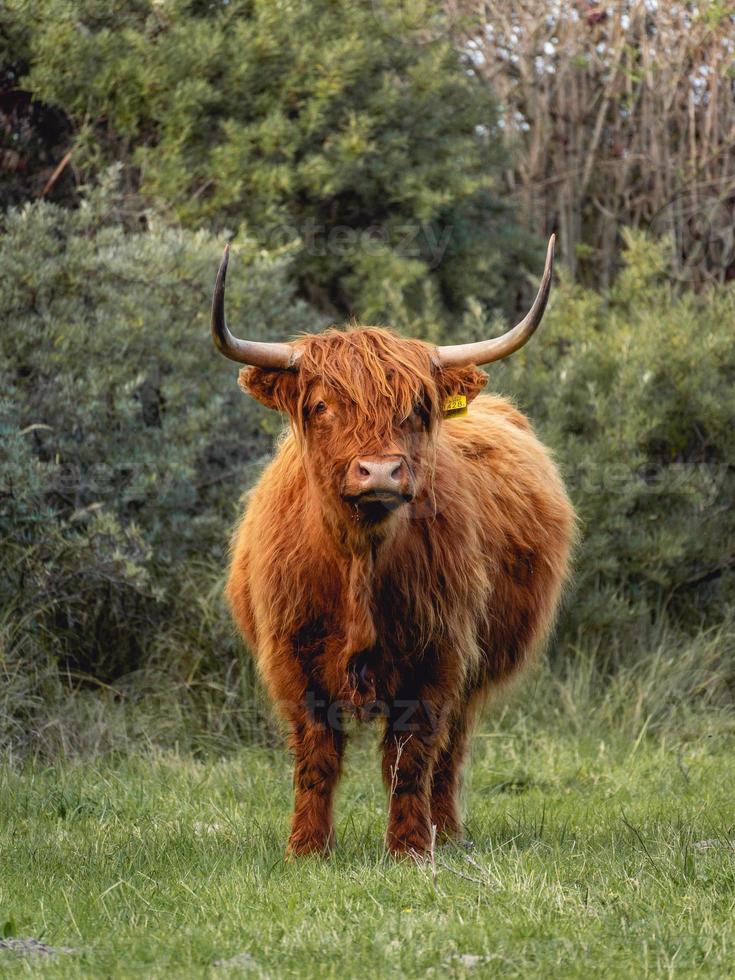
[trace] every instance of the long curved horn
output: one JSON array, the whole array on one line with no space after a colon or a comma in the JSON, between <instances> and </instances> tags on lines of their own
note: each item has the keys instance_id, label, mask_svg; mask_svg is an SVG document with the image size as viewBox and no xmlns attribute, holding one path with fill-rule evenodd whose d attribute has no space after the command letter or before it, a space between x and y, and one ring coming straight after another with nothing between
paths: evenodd
<instances>
[{"instance_id":1,"label":"long curved horn","mask_svg":"<svg viewBox=\"0 0 735 980\"><path fill-rule=\"evenodd\" d=\"M289 344L285 343L261 342L240 340L231 334L226 323L224 308L225 285L229 256L229 245L227 245L218 270L212 302L211 328L214 343L222 354L234 361L267 369L285 369L296 370L300 353Z\"/></svg>"},{"instance_id":2,"label":"long curved horn","mask_svg":"<svg viewBox=\"0 0 735 980\"><path fill-rule=\"evenodd\" d=\"M437 352L440 365L444 367L458 367L487 364L506 357L522 347L531 337L541 322L547 303L550 291L554 255L555 235L552 234L548 243L544 273L537 295L529 312L518 324L500 337L473 343L438 347Z\"/></svg>"}]
</instances>

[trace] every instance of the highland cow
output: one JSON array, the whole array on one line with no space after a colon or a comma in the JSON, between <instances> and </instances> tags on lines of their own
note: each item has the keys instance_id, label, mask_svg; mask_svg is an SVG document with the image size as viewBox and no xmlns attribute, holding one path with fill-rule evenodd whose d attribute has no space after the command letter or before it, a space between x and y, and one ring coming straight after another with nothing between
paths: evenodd
<instances>
[{"instance_id":1,"label":"highland cow","mask_svg":"<svg viewBox=\"0 0 735 980\"><path fill-rule=\"evenodd\" d=\"M347 736L344 720L350 713L382 725L382 773L389 792L387 846L393 853L425 854L434 839L462 834L458 800L461 768L478 708L489 693L529 664L542 645L553 623L567 571L575 518L557 469L526 418L503 398L480 394L488 377L477 367L507 356L527 341L540 323L550 290L554 241L551 237L542 284L529 314L515 327L497 339L439 348L374 327L356 327L303 336L287 344L240 341L230 333L223 314L227 250L217 276L212 313L213 337L222 354L247 365L239 374L242 388L266 406L287 414L291 424L273 459L250 494L245 513L234 536L227 594L235 621L252 650L269 693L288 725L295 762L295 805L287 851L293 855L325 853L333 844L333 801Z\"/></svg>"}]
</instances>

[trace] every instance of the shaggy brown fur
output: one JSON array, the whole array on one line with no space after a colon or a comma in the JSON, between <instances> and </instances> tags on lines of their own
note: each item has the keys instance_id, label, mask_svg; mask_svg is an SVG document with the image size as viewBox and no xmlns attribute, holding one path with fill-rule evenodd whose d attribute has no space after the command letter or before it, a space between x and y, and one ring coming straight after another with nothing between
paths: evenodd
<instances>
[{"instance_id":1,"label":"shaggy brown fur","mask_svg":"<svg viewBox=\"0 0 735 980\"><path fill-rule=\"evenodd\" d=\"M476 367L444 371L434 366L433 347L377 328L357 328L304 337L297 342L303 353L297 372L243 368L240 385L264 404L288 413L292 426L253 492L235 536L227 592L234 618L254 652L268 690L290 726L295 762L295 807L288 851L295 855L326 851L332 842L332 795L339 776L345 741L343 715L379 719L383 727L383 775L390 792L387 843L392 852L425 853L433 824L448 837L462 832L458 807L459 776L476 708L486 693L526 665L550 630L566 574L575 518L557 470L526 419L502 398L478 394L487 379ZM349 463L368 454L402 458L412 477L413 499L389 513L368 513L344 496ZM443 399L461 392L473 403L466 417L443 419Z\"/></svg>"}]
</instances>

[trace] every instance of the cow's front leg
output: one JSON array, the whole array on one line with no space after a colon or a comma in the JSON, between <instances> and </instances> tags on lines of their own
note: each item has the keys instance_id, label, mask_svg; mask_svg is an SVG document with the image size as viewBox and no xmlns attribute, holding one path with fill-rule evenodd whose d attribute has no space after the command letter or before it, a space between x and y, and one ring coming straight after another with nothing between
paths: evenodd
<instances>
[{"instance_id":1,"label":"cow's front leg","mask_svg":"<svg viewBox=\"0 0 735 980\"><path fill-rule=\"evenodd\" d=\"M326 854L333 842L333 794L340 775L345 738L339 724L332 725L327 718L316 718L307 712L292 724L291 743L295 758L294 777L295 802L287 853L294 856L313 854Z\"/></svg>"},{"instance_id":2,"label":"cow's front leg","mask_svg":"<svg viewBox=\"0 0 735 980\"><path fill-rule=\"evenodd\" d=\"M432 771L443 733L444 720L432 701L423 698L398 700L390 708L385 729L383 753L383 776L389 795L389 812L386 845L393 854L410 854L417 857L424 855L431 847L431 827L430 796Z\"/></svg>"}]
</instances>

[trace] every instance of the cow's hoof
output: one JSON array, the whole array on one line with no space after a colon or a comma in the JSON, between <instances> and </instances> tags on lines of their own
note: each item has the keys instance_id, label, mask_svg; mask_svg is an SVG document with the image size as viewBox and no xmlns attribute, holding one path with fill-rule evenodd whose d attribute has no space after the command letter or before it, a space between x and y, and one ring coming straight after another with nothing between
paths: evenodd
<instances>
[{"instance_id":1,"label":"cow's hoof","mask_svg":"<svg viewBox=\"0 0 735 980\"><path fill-rule=\"evenodd\" d=\"M386 840L386 848L391 857L399 859L404 858L409 858L420 863L425 860L430 856L431 843L429 839L425 839L421 836L417 834L411 834L409 835L400 837L389 835Z\"/></svg>"},{"instance_id":2,"label":"cow's hoof","mask_svg":"<svg viewBox=\"0 0 735 980\"><path fill-rule=\"evenodd\" d=\"M292 833L287 844L285 857L287 861L304 857L328 857L335 845L334 834L308 834Z\"/></svg>"},{"instance_id":3,"label":"cow's hoof","mask_svg":"<svg viewBox=\"0 0 735 980\"><path fill-rule=\"evenodd\" d=\"M441 820L439 819L434 822L437 828L436 835L437 842L442 844L449 843L461 843L464 837L464 832L461 823L455 819L447 819Z\"/></svg>"},{"instance_id":4,"label":"cow's hoof","mask_svg":"<svg viewBox=\"0 0 735 980\"><path fill-rule=\"evenodd\" d=\"M426 864L430 861L431 855L429 850L411 847L394 847L389 847L387 853L391 860L396 861L411 861L420 865Z\"/></svg>"}]
</instances>

